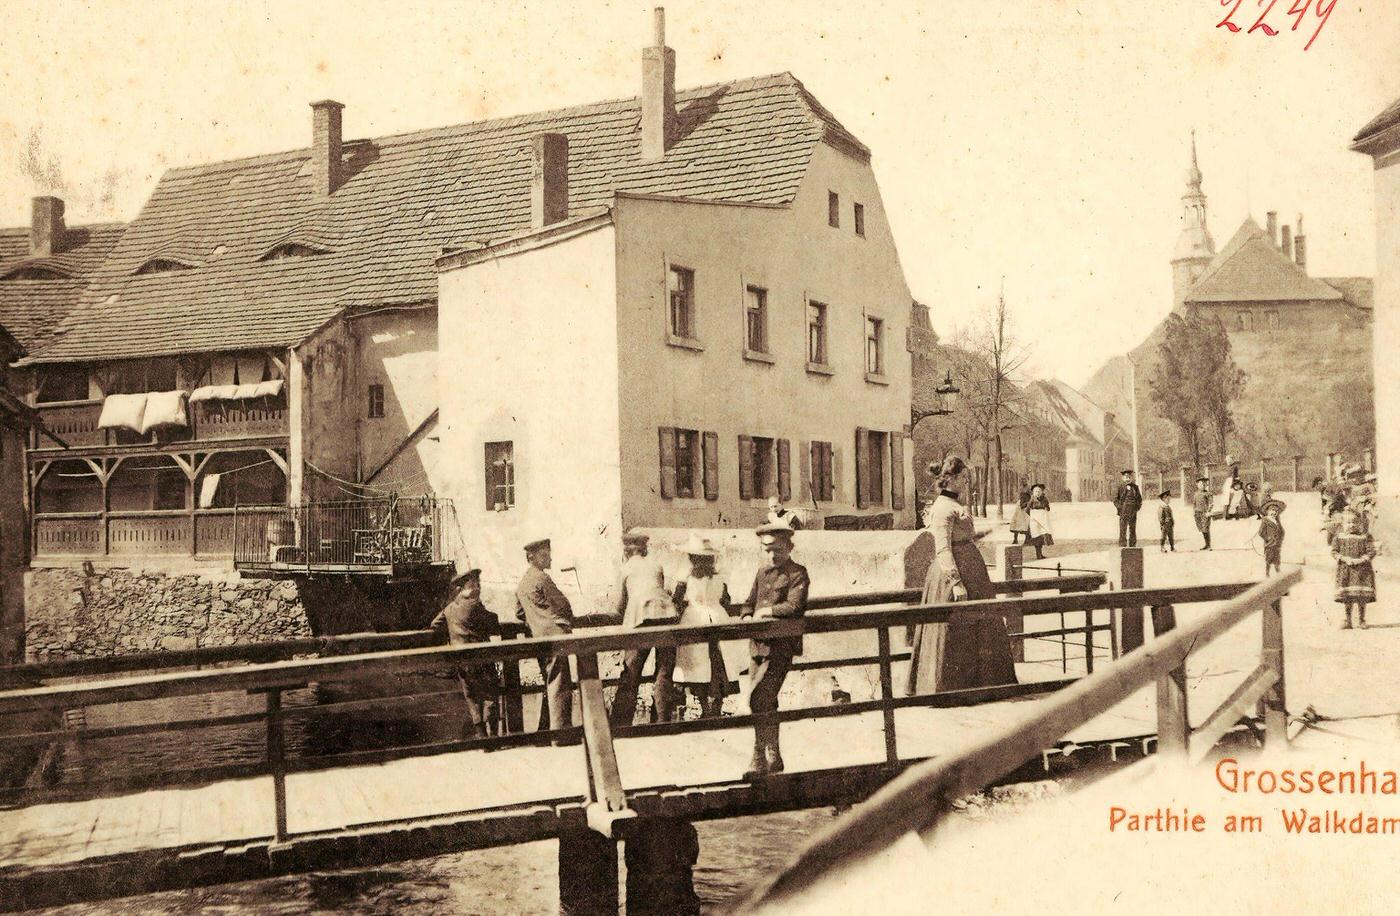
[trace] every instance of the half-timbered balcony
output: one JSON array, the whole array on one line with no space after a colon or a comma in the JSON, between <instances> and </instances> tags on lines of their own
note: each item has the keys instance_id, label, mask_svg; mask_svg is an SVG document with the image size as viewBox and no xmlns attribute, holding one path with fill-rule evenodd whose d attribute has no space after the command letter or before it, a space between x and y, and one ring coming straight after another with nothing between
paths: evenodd
<instances>
[{"instance_id":1,"label":"half-timbered balcony","mask_svg":"<svg viewBox=\"0 0 1400 916\"><path fill-rule=\"evenodd\" d=\"M101 400L79 401L36 405L46 427L72 450L103 449L115 447L137 450L144 446L172 443L211 442L244 439L266 439L286 437L289 433L288 412L284 398L259 398L242 401L201 401L190 405L188 428L156 430L143 435L124 430L101 429L98 425L103 405ZM38 452L61 450L60 446L49 437L36 433L31 449Z\"/></svg>"}]
</instances>

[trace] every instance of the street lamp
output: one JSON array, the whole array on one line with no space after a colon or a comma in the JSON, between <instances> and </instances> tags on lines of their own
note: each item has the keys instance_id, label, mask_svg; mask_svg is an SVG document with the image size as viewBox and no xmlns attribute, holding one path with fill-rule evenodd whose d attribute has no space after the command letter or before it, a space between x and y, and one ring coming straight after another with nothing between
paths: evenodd
<instances>
[{"instance_id":1,"label":"street lamp","mask_svg":"<svg viewBox=\"0 0 1400 916\"><path fill-rule=\"evenodd\" d=\"M951 369L945 371L945 379L934 390L937 400L937 406L930 410L921 410L911 404L911 417L910 432L920 420L930 416L946 416L954 413L957 397L960 393L960 389L955 385L951 377Z\"/></svg>"}]
</instances>

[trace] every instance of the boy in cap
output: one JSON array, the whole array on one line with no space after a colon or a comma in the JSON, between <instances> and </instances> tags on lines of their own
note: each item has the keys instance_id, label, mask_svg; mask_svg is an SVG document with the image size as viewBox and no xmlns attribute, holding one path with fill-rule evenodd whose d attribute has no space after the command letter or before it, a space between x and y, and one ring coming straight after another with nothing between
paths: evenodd
<instances>
[{"instance_id":1,"label":"boy in cap","mask_svg":"<svg viewBox=\"0 0 1400 916\"><path fill-rule=\"evenodd\" d=\"M1142 492L1134 480L1134 471L1124 469L1121 473L1122 482L1114 498L1114 503L1119 519L1119 546L1136 547L1136 527L1137 515L1142 506Z\"/></svg>"},{"instance_id":2,"label":"boy in cap","mask_svg":"<svg viewBox=\"0 0 1400 916\"><path fill-rule=\"evenodd\" d=\"M1209 482L1207 477L1200 477L1196 479L1197 491L1195 495L1193 508L1196 525L1204 540L1203 550L1211 550L1210 530L1211 516L1213 508L1213 497L1209 490Z\"/></svg>"},{"instance_id":3,"label":"boy in cap","mask_svg":"<svg viewBox=\"0 0 1400 916\"><path fill-rule=\"evenodd\" d=\"M1174 540L1174 516L1170 503L1171 493L1168 488L1157 495L1160 501L1159 512L1159 525L1161 536L1160 547L1162 552L1175 551Z\"/></svg>"},{"instance_id":4,"label":"boy in cap","mask_svg":"<svg viewBox=\"0 0 1400 916\"><path fill-rule=\"evenodd\" d=\"M802 652L802 636L793 636L765 640L755 639L750 643L751 713L761 718L755 725L755 748L745 779L753 779L783 770L784 766L779 747L779 723L764 721L763 716L777 712L779 693L794 658ZM751 591L741 613L745 617L774 618L795 618L805 615L809 582L807 569L791 560L793 545L793 529L781 523L768 523L755 530L770 563L758 571Z\"/></svg>"},{"instance_id":5,"label":"boy in cap","mask_svg":"<svg viewBox=\"0 0 1400 916\"><path fill-rule=\"evenodd\" d=\"M1258 534L1263 543L1266 578L1271 572L1281 572L1281 548L1284 537L1284 530L1279 517L1286 507L1282 501L1271 500L1262 506L1262 516Z\"/></svg>"},{"instance_id":6,"label":"boy in cap","mask_svg":"<svg viewBox=\"0 0 1400 916\"><path fill-rule=\"evenodd\" d=\"M546 571L552 566L551 542L547 537L526 543L525 550L528 565L517 588L517 619L524 622L532 637L568 635L572 632L573 617L570 603ZM568 656L560 655L538 659L545 684L545 702L541 709L540 728L554 730L566 729L572 727L572 682Z\"/></svg>"},{"instance_id":7,"label":"boy in cap","mask_svg":"<svg viewBox=\"0 0 1400 916\"><path fill-rule=\"evenodd\" d=\"M620 572L616 610L625 627L637 627L678 622L675 608L665 590L664 575L660 564L648 556L648 535L633 532L623 537L624 559ZM626 652L610 716L612 726L633 725L640 683L647 660L653 649L648 646ZM655 648L656 660L653 705L657 721L670 722L674 703L672 677L676 656L676 648L659 646Z\"/></svg>"},{"instance_id":8,"label":"boy in cap","mask_svg":"<svg viewBox=\"0 0 1400 916\"><path fill-rule=\"evenodd\" d=\"M446 635L453 646L484 642L499 632L499 621L496 615L485 608L480 599L480 569L473 568L451 580L452 598L431 622L430 628L440 635ZM496 664L487 662L458 664L456 672L466 704L467 717L463 726L463 737L467 739L487 737L498 733L497 698L501 690Z\"/></svg>"}]
</instances>

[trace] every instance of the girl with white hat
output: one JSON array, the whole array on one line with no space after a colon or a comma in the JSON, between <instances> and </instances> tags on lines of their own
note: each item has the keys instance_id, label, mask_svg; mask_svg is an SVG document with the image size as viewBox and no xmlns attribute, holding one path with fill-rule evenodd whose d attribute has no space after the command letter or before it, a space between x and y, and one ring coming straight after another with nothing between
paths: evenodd
<instances>
[{"instance_id":1,"label":"girl with white hat","mask_svg":"<svg viewBox=\"0 0 1400 916\"><path fill-rule=\"evenodd\" d=\"M677 687L691 690L699 695L703 717L719 716L725 695L738 689L730 687L740 671L747 668L746 646L742 640L724 642L694 643L677 647L673 681ZM693 535L682 549L689 557L690 567L688 576L676 586L673 598L680 615L679 624L716 624L731 621L731 600L725 583L716 570L717 551L707 539Z\"/></svg>"}]
</instances>

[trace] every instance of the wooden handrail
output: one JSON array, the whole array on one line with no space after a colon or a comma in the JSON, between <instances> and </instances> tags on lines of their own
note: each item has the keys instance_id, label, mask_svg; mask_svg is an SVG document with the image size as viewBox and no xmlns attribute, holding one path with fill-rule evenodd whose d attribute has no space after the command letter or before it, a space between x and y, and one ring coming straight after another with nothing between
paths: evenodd
<instances>
[{"instance_id":1,"label":"wooden handrail","mask_svg":"<svg viewBox=\"0 0 1400 916\"><path fill-rule=\"evenodd\" d=\"M925 835L937 824L949 803L978 791L1017 768L1076 727L1111 709L1144 687L1176 676L1190 653L1205 646L1250 615L1271 609L1302 577L1300 569L1250 587L1222 607L1130 653L1100 673L1083 679L1048 698L1034 717L992 733L958 755L917 765L891 781L806 846L790 865L761 883L745 900L742 911L774 903L810 886L829 870L844 866L880 851L911 831ZM1120 602L1161 606L1171 602L1163 597L1142 601L1136 592L1112 593ZM1267 626L1265 654L1270 650ZM1250 683L1263 679L1252 673Z\"/></svg>"},{"instance_id":2,"label":"wooden handrail","mask_svg":"<svg viewBox=\"0 0 1400 916\"><path fill-rule=\"evenodd\" d=\"M1156 605L1221 600L1246 592L1250 583L1225 584L1088 593L1013 599L991 599L931 605L824 613L796 619L746 619L707 625L674 625L454 646L435 646L371 652L332 658L298 659L209 671L162 673L102 682L41 686L0 692L0 714L7 713L234 690L250 690L297 686L309 681L343 679L395 672L442 670L460 663L513 661L629 650L645 647L668 647L720 640L761 639L930 623L945 623L955 616L961 619L1108 609L1124 605Z\"/></svg>"}]
</instances>

